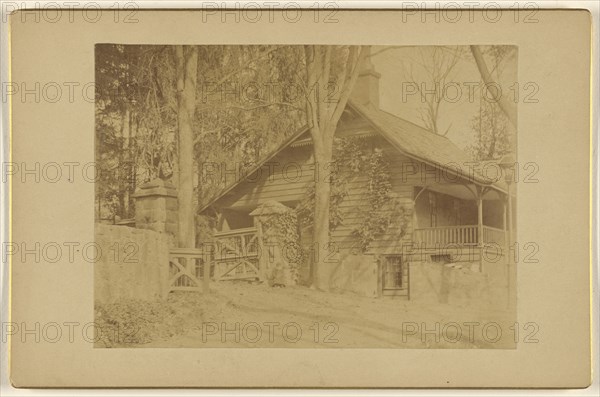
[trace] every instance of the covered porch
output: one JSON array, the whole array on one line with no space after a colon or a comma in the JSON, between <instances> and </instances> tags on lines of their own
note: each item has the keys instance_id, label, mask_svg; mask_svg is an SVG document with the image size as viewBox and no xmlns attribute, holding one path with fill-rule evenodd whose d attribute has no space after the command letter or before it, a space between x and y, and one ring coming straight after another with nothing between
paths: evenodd
<instances>
[{"instance_id":1,"label":"covered porch","mask_svg":"<svg viewBox=\"0 0 600 397\"><path fill-rule=\"evenodd\" d=\"M507 237L509 221L508 196L499 186L481 186L473 184L437 184L428 186L415 187L413 222L413 239L419 248L423 250L468 247L492 247L500 248L503 252L508 241Z\"/></svg>"}]
</instances>

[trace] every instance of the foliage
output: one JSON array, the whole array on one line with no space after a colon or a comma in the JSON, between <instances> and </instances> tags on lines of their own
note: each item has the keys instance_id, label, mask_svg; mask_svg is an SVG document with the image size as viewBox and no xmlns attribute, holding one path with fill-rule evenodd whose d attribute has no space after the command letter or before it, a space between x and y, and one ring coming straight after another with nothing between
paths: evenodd
<instances>
[{"instance_id":1,"label":"foliage","mask_svg":"<svg viewBox=\"0 0 600 397\"><path fill-rule=\"evenodd\" d=\"M158 301L150 302L133 299L129 299L110 304L104 304L96 303L95 310L96 314L95 318L96 336L98 343L108 347L116 347L148 343L155 339L169 337L183 333L184 317L178 314L169 301Z\"/></svg>"},{"instance_id":2,"label":"foliage","mask_svg":"<svg viewBox=\"0 0 600 397\"><path fill-rule=\"evenodd\" d=\"M468 148L476 160L488 160L497 159L510 152L512 143L510 140L511 133L508 119L505 113L499 107L498 103L482 100L481 107L479 113L474 116L471 121L471 127L474 132L475 138L475 143Z\"/></svg>"},{"instance_id":3,"label":"foliage","mask_svg":"<svg viewBox=\"0 0 600 397\"><path fill-rule=\"evenodd\" d=\"M99 176L96 185L96 196L99 206L99 212L108 211L112 216L129 217L133 216L133 201L130 196L139 184L164 174L160 169L170 169L167 165L173 156L174 111L169 105L169 90L171 83L168 78L169 58L164 55L165 46L131 46L108 44L96 45L96 126L96 163Z\"/></svg>"},{"instance_id":4,"label":"foliage","mask_svg":"<svg viewBox=\"0 0 600 397\"><path fill-rule=\"evenodd\" d=\"M178 151L176 139L177 123L177 72L172 46L154 45L126 45L102 44L96 46L96 160L99 173L96 185L96 200L100 210L96 217L133 217L131 194L138 185L158 177L178 183L177 173ZM195 171L200 177L196 187L197 203L204 203L229 182L222 178L202 184L202 165L208 163L225 164L228 169L253 163L261 159L304 123L302 98L290 99L285 87L293 86L301 69L300 48L292 46L199 46L198 73L195 113L193 118Z\"/></svg>"},{"instance_id":5,"label":"foliage","mask_svg":"<svg viewBox=\"0 0 600 397\"><path fill-rule=\"evenodd\" d=\"M348 195L348 183L357 176L365 159L364 150L364 144L357 139L345 138L347 139L335 138L334 143L333 160L328 169L329 173L324 183L331 183L330 204L330 218L329 222L330 230L334 230L343 223L343 214L340 206ZM313 180L307 187L305 196L296 209L298 218L303 226L312 224L314 216L315 200L315 184Z\"/></svg>"},{"instance_id":6,"label":"foliage","mask_svg":"<svg viewBox=\"0 0 600 397\"><path fill-rule=\"evenodd\" d=\"M287 250L294 249L299 250L293 254L288 253L286 257L290 272L290 276L293 284L297 284L299 277L299 267L302 262L300 259L301 251L299 243L300 239L298 231L298 220L295 211L287 211L281 213L271 214L261 220L264 233L271 233L280 236L283 247ZM264 238L269 236L262 236Z\"/></svg>"},{"instance_id":7,"label":"foliage","mask_svg":"<svg viewBox=\"0 0 600 397\"><path fill-rule=\"evenodd\" d=\"M344 223L344 213L342 204L349 194L349 184L361 175L367 175L367 191L365 192L366 210L360 210L362 220L359 226L352 230L353 235L358 236L360 249L365 252L373 240L382 235L393 225L397 224L403 235L408 221L408 213L393 194L389 167L382 150L378 148L370 149L364 140L353 138L339 138L335 140L334 156L334 166L330 175L330 181L332 185L330 206L330 230L333 230ZM310 225L313 219L314 199L314 182L311 182L303 199L296 209L300 222L304 225Z\"/></svg>"},{"instance_id":8,"label":"foliage","mask_svg":"<svg viewBox=\"0 0 600 397\"><path fill-rule=\"evenodd\" d=\"M471 127L474 133L475 143L471 145L468 149L476 160L486 160L497 159L510 152L514 151L512 147L516 143L512 141L515 133L512 126L509 118L506 113L501 107L500 101L494 101L484 98L480 98L480 107L478 112L471 120ZM513 61L516 56L516 47L512 46L500 46L495 45L483 47L482 53L491 60L492 68L488 71L497 81L501 81L505 72L505 68Z\"/></svg>"},{"instance_id":9,"label":"foliage","mask_svg":"<svg viewBox=\"0 0 600 397\"><path fill-rule=\"evenodd\" d=\"M300 67L298 49L291 46L222 46L219 51L223 54L217 66L203 68L202 81L199 85L199 103L196 116L196 126L197 136L195 149L198 162L198 173L202 188L197 191L199 203L206 203L218 192L238 178L248 169L261 160L270 152L280 145L283 140L298 130L304 122L303 102L290 93L297 83L296 78ZM236 170L237 176L227 175L226 170Z\"/></svg>"},{"instance_id":10,"label":"foliage","mask_svg":"<svg viewBox=\"0 0 600 397\"><path fill-rule=\"evenodd\" d=\"M98 346L109 347L134 347L138 345L182 335L198 327L198 319L207 318L213 318L225 310L225 303L219 301L218 294L212 294L208 297L204 295L187 292L170 292L165 300L146 301L135 299L123 299L109 304L95 303L95 311L94 328L96 332L95 340Z\"/></svg>"},{"instance_id":11,"label":"foliage","mask_svg":"<svg viewBox=\"0 0 600 397\"><path fill-rule=\"evenodd\" d=\"M366 212L360 225L353 230L353 234L359 238L359 246L363 252L367 250L374 239L384 234L394 222L400 222L400 239L405 232L408 220L406 211L400 204L392 192L391 177L388 164L381 149L375 148L368 158L365 165L368 169L369 182L366 194L369 208Z\"/></svg>"}]
</instances>

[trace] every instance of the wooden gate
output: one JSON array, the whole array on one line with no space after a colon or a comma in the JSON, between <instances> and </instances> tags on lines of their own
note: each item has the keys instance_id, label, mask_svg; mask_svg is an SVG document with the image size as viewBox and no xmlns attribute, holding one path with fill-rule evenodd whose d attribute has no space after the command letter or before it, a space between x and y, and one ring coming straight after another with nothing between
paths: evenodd
<instances>
[{"instance_id":1,"label":"wooden gate","mask_svg":"<svg viewBox=\"0 0 600 397\"><path fill-rule=\"evenodd\" d=\"M210 274L210 261L206 259L206 254L202 249L188 248L174 248L169 251L169 269L168 292L177 291L188 291L201 292L205 293L209 292Z\"/></svg>"},{"instance_id":2,"label":"wooden gate","mask_svg":"<svg viewBox=\"0 0 600 397\"><path fill-rule=\"evenodd\" d=\"M215 241L216 247L214 255L215 272L215 280L238 280L243 279L247 280L260 278L259 267L259 242L256 228L246 228L225 232L215 233Z\"/></svg>"}]
</instances>

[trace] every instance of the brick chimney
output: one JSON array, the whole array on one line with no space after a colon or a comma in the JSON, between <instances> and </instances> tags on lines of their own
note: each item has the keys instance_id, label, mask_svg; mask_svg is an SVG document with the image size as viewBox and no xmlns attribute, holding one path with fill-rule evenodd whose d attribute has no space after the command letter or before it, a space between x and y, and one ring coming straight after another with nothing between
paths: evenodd
<instances>
[{"instance_id":1,"label":"brick chimney","mask_svg":"<svg viewBox=\"0 0 600 397\"><path fill-rule=\"evenodd\" d=\"M376 108L379 108L379 80L381 75L375 71L374 67L371 61L370 47L367 48L367 56L361 66L357 80L351 96L352 99L362 105L370 105Z\"/></svg>"}]
</instances>

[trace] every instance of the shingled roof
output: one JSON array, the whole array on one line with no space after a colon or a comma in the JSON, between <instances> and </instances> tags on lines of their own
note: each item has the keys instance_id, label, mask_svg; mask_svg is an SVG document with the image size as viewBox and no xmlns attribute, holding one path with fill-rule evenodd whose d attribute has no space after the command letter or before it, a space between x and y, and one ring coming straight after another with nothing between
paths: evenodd
<instances>
[{"instance_id":1,"label":"shingled roof","mask_svg":"<svg viewBox=\"0 0 600 397\"><path fill-rule=\"evenodd\" d=\"M474 160L464 151L459 148L447 138L434 133L404 119L371 106L361 105L349 99L348 106L372 124L377 131L401 152L408 156L449 170L454 174L457 168L470 173L469 163L473 164ZM472 179L483 184L490 184L489 180L473 169Z\"/></svg>"},{"instance_id":2,"label":"shingled roof","mask_svg":"<svg viewBox=\"0 0 600 397\"><path fill-rule=\"evenodd\" d=\"M426 129L404 119L370 105L362 105L350 99L347 106L371 124L375 130L394 146L398 150L409 157L447 170L453 174L457 173L457 169L465 171L460 176L482 185L492 186L503 191L502 180L497 183L492 183L475 168L470 168L468 164L474 164L474 160L464 151L459 148L447 138L433 133ZM302 128L289 137L277 148L270 153L261 161L257 163L250 173L261 167L272 158L306 134L309 128ZM205 205L202 207L201 211L207 208L236 186L239 181L226 187Z\"/></svg>"}]
</instances>

